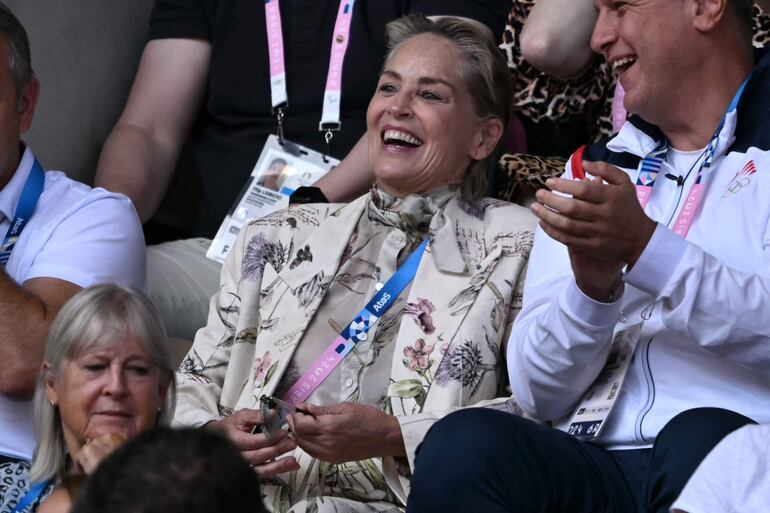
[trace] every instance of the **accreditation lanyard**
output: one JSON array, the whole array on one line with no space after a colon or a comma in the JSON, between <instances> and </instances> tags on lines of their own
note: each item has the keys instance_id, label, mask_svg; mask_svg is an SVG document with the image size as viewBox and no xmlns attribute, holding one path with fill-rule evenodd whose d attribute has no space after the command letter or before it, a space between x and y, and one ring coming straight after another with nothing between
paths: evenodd
<instances>
[{"instance_id":1,"label":"accreditation lanyard","mask_svg":"<svg viewBox=\"0 0 770 513\"><path fill-rule=\"evenodd\" d=\"M337 337L285 395L284 399L293 406L305 401L321 384L353 349L356 343L366 340L371 327L394 303L397 298L408 284L412 281L417 271L419 263L429 242L425 239L359 313L340 333Z\"/></svg>"},{"instance_id":2,"label":"accreditation lanyard","mask_svg":"<svg viewBox=\"0 0 770 513\"><path fill-rule=\"evenodd\" d=\"M27 508L38 500L44 491L49 485L51 481L47 479L46 481L40 482L32 486L29 490L21 499L17 504L12 511L12 513L20 513L26 510Z\"/></svg>"},{"instance_id":3,"label":"accreditation lanyard","mask_svg":"<svg viewBox=\"0 0 770 513\"><path fill-rule=\"evenodd\" d=\"M37 160L35 160L26 181L9 228L0 247L0 265L5 266L20 235L26 226L33 213L44 188L45 180L45 173Z\"/></svg>"},{"instance_id":4,"label":"accreditation lanyard","mask_svg":"<svg viewBox=\"0 0 770 513\"><path fill-rule=\"evenodd\" d=\"M322 116L318 130L325 133L327 147L333 136L333 131L341 130L340 112L342 77L343 64L348 46L355 0L341 0L334 29L329 66L323 104ZM288 105L288 96L286 84L285 58L279 0L265 0L266 25L268 42L272 107L278 122L278 138L283 141L283 114Z\"/></svg>"},{"instance_id":5,"label":"accreditation lanyard","mask_svg":"<svg viewBox=\"0 0 770 513\"><path fill-rule=\"evenodd\" d=\"M672 229L674 233L683 238L687 236L703 194L704 180L710 170L716 150L720 134L725 124L727 114L725 114L710 140L705 151L705 158L699 167L693 184ZM642 209L646 207L663 163L669 145L667 139L663 139L643 160L636 184L636 194ZM748 81L748 77L737 91L728 108L727 113L732 112L736 107Z\"/></svg>"}]
</instances>

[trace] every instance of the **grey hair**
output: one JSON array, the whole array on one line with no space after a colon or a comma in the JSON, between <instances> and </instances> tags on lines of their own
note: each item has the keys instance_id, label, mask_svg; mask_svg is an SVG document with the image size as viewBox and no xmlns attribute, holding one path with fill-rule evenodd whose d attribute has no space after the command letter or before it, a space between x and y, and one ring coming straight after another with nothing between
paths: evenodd
<instances>
[{"instance_id":1,"label":"grey hair","mask_svg":"<svg viewBox=\"0 0 770 513\"><path fill-rule=\"evenodd\" d=\"M0 2L0 32L4 37L8 48L7 52L8 64L13 76L16 90L17 109L21 109L21 103L22 93L24 88L34 75L31 64L31 53L29 40L26 31L18 19L4 3Z\"/></svg>"},{"instance_id":2,"label":"grey hair","mask_svg":"<svg viewBox=\"0 0 770 513\"><path fill-rule=\"evenodd\" d=\"M174 375L169 352L167 335L158 311L148 298L135 290L114 285L100 285L81 290L67 302L56 317L50 329L42 360L48 364L48 371L40 372L33 401L37 445L30 472L30 482L38 482L48 480L64 471L66 463L66 449L58 407L49 403L46 396L45 383L56 379L65 359L73 359L94 348L109 347L121 342L128 334L134 336L160 372L160 385L167 388L166 398L157 420L160 424L169 425L174 411L176 393Z\"/></svg>"},{"instance_id":3,"label":"grey hair","mask_svg":"<svg viewBox=\"0 0 770 513\"><path fill-rule=\"evenodd\" d=\"M513 95L513 91L507 66L501 52L491 39L471 23L453 17L443 17L436 20L430 20L421 15L409 15L393 21L387 24L388 48L386 63L400 46L413 37L423 34L431 34L445 39L451 42L459 53L462 63L460 74L469 91L476 117L482 121L496 118L502 120L504 132L508 124ZM461 192L466 198L472 200L478 199L487 193L486 171L490 158L483 160L474 162L461 183Z\"/></svg>"}]
</instances>

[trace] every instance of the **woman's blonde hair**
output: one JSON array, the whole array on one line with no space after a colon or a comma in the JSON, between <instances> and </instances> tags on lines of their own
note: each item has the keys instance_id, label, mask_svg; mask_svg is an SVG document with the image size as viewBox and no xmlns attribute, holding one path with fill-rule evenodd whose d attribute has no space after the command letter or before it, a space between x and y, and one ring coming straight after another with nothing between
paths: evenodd
<instances>
[{"instance_id":1,"label":"woman's blonde hair","mask_svg":"<svg viewBox=\"0 0 770 513\"><path fill-rule=\"evenodd\" d=\"M160 372L160 385L167 388L166 400L158 416L158 422L166 425L170 423L175 408L175 381L169 353L167 336L158 311L149 299L135 290L114 285L99 285L82 290L70 299L57 315L51 327L42 358L48 365L47 371L40 371L33 401L37 446L32 462L30 482L45 481L63 473L66 462L66 449L58 407L49 403L46 396L45 383L56 379L64 360L76 358L85 352L95 348L111 346L122 341L129 334L135 337Z\"/></svg>"},{"instance_id":2,"label":"woman's blonde hair","mask_svg":"<svg viewBox=\"0 0 770 513\"><path fill-rule=\"evenodd\" d=\"M462 65L460 74L469 91L476 117L482 121L495 118L502 120L504 133L509 120L513 94L509 71L501 52L492 40L473 24L457 18L446 17L430 20L421 15L411 15L389 22L386 29L388 39L388 51L386 63L400 46L413 37L423 34L431 34L445 39L453 43L461 58ZM493 153L488 159L474 162L461 184L461 191L467 199L478 199L486 194L487 186L486 170Z\"/></svg>"}]
</instances>

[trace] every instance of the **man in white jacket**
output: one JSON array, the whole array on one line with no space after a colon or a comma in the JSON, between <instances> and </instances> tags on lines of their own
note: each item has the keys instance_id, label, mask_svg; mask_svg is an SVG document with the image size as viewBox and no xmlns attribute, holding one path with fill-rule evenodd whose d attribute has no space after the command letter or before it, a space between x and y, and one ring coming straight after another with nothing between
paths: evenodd
<instances>
[{"instance_id":1,"label":"man in white jacket","mask_svg":"<svg viewBox=\"0 0 770 513\"><path fill-rule=\"evenodd\" d=\"M751 0L641 0L625 1L597 0L598 17L591 44L613 66L626 92L625 109L634 114L617 135L577 153L569 163L563 178L548 181L551 191L540 191L532 208L541 221L530 262L522 309L508 344L508 370L513 393L524 412L538 421L551 421L559 430L498 412L480 410L451 416L435 426L418 452L410 505L413 511L464 511L633 512L666 512L700 461L721 438L747 422L770 422L770 204L767 200L770 168L770 55L753 55L751 43ZM428 487L443 490L440 498L428 493Z\"/></svg>"}]
</instances>

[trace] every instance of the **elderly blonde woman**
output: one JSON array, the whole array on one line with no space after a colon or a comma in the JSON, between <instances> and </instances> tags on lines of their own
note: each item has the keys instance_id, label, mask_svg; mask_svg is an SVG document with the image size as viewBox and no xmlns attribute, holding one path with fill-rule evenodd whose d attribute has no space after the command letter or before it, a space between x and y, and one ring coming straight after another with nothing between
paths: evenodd
<instances>
[{"instance_id":1,"label":"elderly blonde woman","mask_svg":"<svg viewBox=\"0 0 770 513\"><path fill-rule=\"evenodd\" d=\"M534 220L524 208L484 198L486 165L506 126L511 93L506 66L494 44L464 22L447 19L432 22L422 17L408 17L389 24L390 51L367 113L369 160L377 181L370 193L347 205L303 204L245 226L223 269L220 292L213 298L207 326L200 331L178 374L179 398L175 423L224 430L263 477L266 506L272 511L402 511L409 488L409 477L417 446L433 422L454 409L491 400L512 411L516 404L505 399L503 345L520 302L521 287L533 236ZM290 433L274 430L273 418L263 420L259 407L263 396L273 396L291 403L287 409L272 399L265 404L289 413ZM408 275L401 288L392 288L396 271Z\"/></svg>"},{"instance_id":2,"label":"elderly blonde woman","mask_svg":"<svg viewBox=\"0 0 770 513\"><path fill-rule=\"evenodd\" d=\"M15 471L16 481L0 500L0 512L68 512L79 475L89 474L104 457L129 438L160 423L169 423L174 410L175 396L174 374L170 361L165 330L156 309L148 299L138 292L113 285L103 285L84 289L69 300L54 320L46 344L34 399L37 446L28 477L22 465Z\"/></svg>"}]
</instances>

